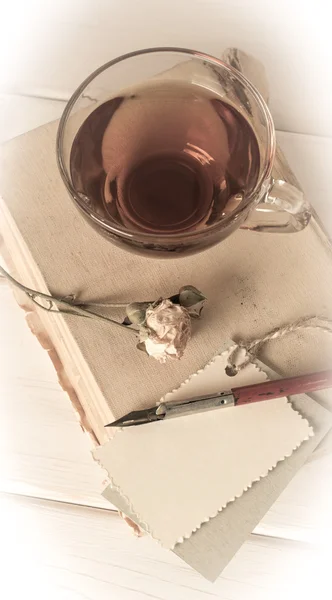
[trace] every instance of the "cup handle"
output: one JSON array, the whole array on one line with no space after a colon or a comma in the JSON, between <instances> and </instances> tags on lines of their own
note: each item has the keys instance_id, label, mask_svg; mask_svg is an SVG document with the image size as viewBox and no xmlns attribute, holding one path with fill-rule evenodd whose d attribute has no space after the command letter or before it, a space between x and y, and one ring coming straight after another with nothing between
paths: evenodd
<instances>
[{"instance_id":1,"label":"cup handle","mask_svg":"<svg viewBox=\"0 0 332 600\"><path fill-rule=\"evenodd\" d=\"M282 180L277 180L271 179L270 186L260 202L249 213L241 228L259 232L274 232L287 233L300 231L306 227L309 222L311 216L310 207L304 196L303 192L296 187Z\"/></svg>"}]
</instances>

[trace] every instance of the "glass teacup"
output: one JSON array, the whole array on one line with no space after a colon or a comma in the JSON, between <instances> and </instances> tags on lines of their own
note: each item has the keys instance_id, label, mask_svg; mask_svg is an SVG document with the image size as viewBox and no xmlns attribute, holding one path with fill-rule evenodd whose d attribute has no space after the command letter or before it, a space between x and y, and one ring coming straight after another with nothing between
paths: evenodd
<instances>
[{"instance_id":1,"label":"glass teacup","mask_svg":"<svg viewBox=\"0 0 332 600\"><path fill-rule=\"evenodd\" d=\"M295 232L304 228L310 220L310 208L301 191L288 183L271 178L276 148L274 124L267 105L257 90L241 73L222 61L195 51L175 48L155 48L130 53L109 62L90 75L75 92L67 105L60 122L57 140L57 155L61 175L74 202L91 225L112 242L134 252L162 257L182 256L200 251L218 243L238 228L267 232Z\"/></svg>"}]
</instances>

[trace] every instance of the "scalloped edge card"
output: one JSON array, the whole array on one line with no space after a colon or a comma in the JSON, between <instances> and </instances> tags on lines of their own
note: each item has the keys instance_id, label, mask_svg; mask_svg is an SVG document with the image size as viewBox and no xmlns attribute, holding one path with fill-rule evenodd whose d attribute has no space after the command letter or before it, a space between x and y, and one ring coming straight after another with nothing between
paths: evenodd
<instances>
[{"instance_id":1,"label":"scalloped edge card","mask_svg":"<svg viewBox=\"0 0 332 600\"><path fill-rule=\"evenodd\" d=\"M257 481L266 476L281 461L313 435L313 431L308 422L295 410L285 397L235 408L227 408L119 430L107 444L95 450L94 456L108 472L112 486L124 498L147 532L165 548L172 549L225 508L227 504L236 500ZM266 374L252 363L232 378L226 375L225 370L229 349L216 357L201 370L194 374L177 389L165 396L166 401L182 399L267 380Z\"/></svg>"}]
</instances>

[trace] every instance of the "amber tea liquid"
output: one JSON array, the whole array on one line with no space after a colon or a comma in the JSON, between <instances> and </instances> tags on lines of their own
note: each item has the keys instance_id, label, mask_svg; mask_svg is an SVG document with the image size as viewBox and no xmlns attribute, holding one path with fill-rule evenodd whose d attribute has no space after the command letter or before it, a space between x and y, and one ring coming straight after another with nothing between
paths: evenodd
<instances>
[{"instance_id":1,"label":"amber tea liquid","mask_svg":"<svg viewBox=\"0 0 332 600\"><path fill-rule=\"evenodd\" d=\"M254 132L245 118L235 109L210 91L197 85L168 81L133 88L127 94L109 100L97 107L84 121L76 136L71 150L70 165L73 185L94 212L112 222L137 232L163 235L201 230L221 220L238 208L244 193L254 188L259 174L259 148Z\"/></svg>"}]
</instances>

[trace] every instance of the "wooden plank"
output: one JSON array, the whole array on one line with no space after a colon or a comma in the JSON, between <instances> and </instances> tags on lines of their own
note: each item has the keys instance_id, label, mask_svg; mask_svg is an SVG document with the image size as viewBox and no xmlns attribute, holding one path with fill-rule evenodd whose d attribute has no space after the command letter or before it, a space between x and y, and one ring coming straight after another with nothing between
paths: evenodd
<instances>
[{"instance_id":1,"label":"wooden plank","mask_svg":"<svg viewBox=\"0 0 332 600\"><path fill-rule=\"evenodd\" d=\"M321 135L332 135L332 118L327 90L331 89L331 70L329 66L329 52L331 46L327 8L322 2L318 11L313 1L304 2L297 0L266 3L258 0L235 2L231 0L158 0L150 0L111 2L107 0L73 0L69 3L64 0L54 3L25 0L25 10L17 10L17 3L9 4L6 10L6 24L0 40L1 56L6 56L1 69L1 87L14 93L18 92L60 98L68 97L87 75L102 64L123 53L150 46L176 46L192 48L219 56L226 46L236 46L250 52L263 61L269 75L271 107L278 128L288 131L306 132ZM308 31L310 31L310 46L308 46Z\"/></svg>"},{"instance_id":2,"label":"wooden plank","mask_svg":"<svg viewBox=\"0 0 332 600\"><path fill-rule=\"evenodd\" d=\"M91 455L92 443L88 435L83 433L76 414L68 398L58 383L56 373L48 356L26 325L23 310L18 307L8 286L0 285L0 328L1 332L0 359L0 490L68 501L89 505L112 508L101 495L103 488L104 473L95 463Z\"/></svg>"},{"instance_id":3,"label":"wooden plank","mask_svg":"<svg viewBox=\"0 0 332 600\"><path fill-rule=\"evenodd\" d=\"M214 584L207 582L173 554L163 549L149 537L136 539L119 517L105 511L30 499L3 497L0 517L3 521L1 527L2 539L6 552L2 562L2 577L8 577L13 597L17 598L31 590L38 599L44 597L102 600L112 598L119 600L146 600L152 598L158 600L182 600L189 597L193 600L207 600L211 598L226 600L278 600L281 596L285 600L309 596L317 590L317 581L322 589L329 589L328 548L320 548L274 539L268 539L254 536L244 545Z\"/></svg>"},{"instance_id":4,"label":"wooden plank","mask_svg":"<svg viewBox=\"0 0 332 600\"><path fill-rule=\"evenodd\" d=\"M0 431L0 490L73 502L102 507L113 508L102 496L104 474L94 462L91 455L92 444L90 438L82 432L78 418L68 398L58 383L56 373L47 354L41 347L26 325L23 311L17 306L11 291L0 278L0 328L1 332L0 355ZM0 142L4 141L50 121L59 118L64 108L64 102L18 96L0 95Z\"/></svg>"}]
</instances>

